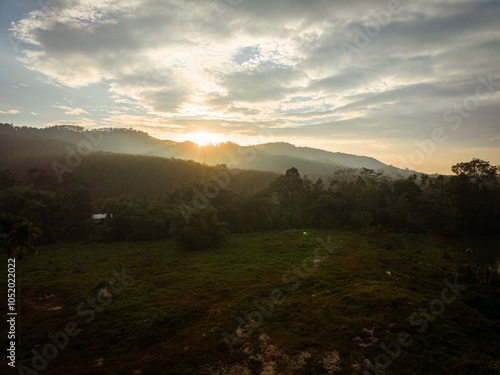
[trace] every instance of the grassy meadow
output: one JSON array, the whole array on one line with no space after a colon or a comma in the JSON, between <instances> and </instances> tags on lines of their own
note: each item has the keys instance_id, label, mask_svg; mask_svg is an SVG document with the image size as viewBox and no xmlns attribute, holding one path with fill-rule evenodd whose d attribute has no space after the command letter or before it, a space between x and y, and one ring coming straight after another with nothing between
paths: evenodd
<instances>
[{"instance_id":1,"label":"grassy meadow","mask_svg":"<svg viewBox=\"0 0 500 375\"><path fill-rule=\"evenodd\" d=\"M497 374L500 357L500 331L498 314L492 313L491 301L473 284L441 309L439 303L434 303L431 315L414 315L420 308L429 309L431 302L441 299L445 279L454 284L458 265L469 261L465 253L452 250L437 239L395 235L388 240L371 233L317 230L291 230L229 235L222 248L203 251L179 251L172 240L102 244L62 243L40 247L38 256L26 258L22 267L21 294L22 359L16 363L33 370L33 349L41 353L51 341L49 333L63 332L69 322L75 322L80 332L62 344L54 358L47 361L43 374L337 374L362 374L368 361L384 363L382 344L397 342L400 332L407 332L413 342L391 358L382 374ZM329 239L334 246L329 248L330 254L316 267L311 260L328 253L317 241ZM97 297L107 285L113 297ZM117 281L116 273L131 276L121 283ZM263 318L252 326L248 316L255 319ZM237 332L242 319L248 324ZM227 341L234 346L231 353ZM455 295L448 290L447 298Z\"/></svg>"}]
</instances>

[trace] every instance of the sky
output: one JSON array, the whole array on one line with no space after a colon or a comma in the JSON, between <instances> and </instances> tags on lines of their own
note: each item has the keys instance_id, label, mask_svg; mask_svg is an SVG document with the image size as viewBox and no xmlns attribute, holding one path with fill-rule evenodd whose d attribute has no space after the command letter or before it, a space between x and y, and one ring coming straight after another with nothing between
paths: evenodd
<instances>
[{"instance_id":1,"label":"sky","mask_svg":"<svg viewBox=\"0 0 500 375\"><path fill-rule=\"evenodd\" d=\"M500 0L351 0L347 1L317 0L0 0L0 122L23 126L43 127L58 124L74 124L89 128L122 127L142 130L157 138L179 141L190 140L201 143L230 141L243 145L271 142L289 142L296 145L374 157L387 164L428 173L450 173L451 165L477 157L500 166Z\"/></svg>"}]
</instances>

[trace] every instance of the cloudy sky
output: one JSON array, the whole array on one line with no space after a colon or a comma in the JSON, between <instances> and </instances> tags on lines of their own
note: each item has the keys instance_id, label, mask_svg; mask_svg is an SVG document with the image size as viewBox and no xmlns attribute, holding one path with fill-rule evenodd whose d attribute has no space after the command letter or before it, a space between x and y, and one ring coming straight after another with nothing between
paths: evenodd
<instances>
[{"instance_id":1,"label":"cloudy sky","mask_svg":"<svg viewBox=\"0 0 500 375\"><path fill-rule=\"evenodd\" d=\"M275 141L286 141L294 144L375 157L385 163L426 172L450 173L451 164L477 157L500 165L500 0L468 0L149 0L0 0L0 122L39 127L57 124L78 124L89 128L106 127L131 127L145 131L158 138L177 140L233 141L243 145Z\"/></svg>"}]
</instances>

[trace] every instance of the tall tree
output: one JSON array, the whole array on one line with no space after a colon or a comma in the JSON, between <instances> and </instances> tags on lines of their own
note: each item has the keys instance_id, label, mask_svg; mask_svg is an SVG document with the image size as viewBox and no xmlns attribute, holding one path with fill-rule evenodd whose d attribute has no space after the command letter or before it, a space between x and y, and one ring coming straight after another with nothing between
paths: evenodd
<instances>
[{"instance_id":1,"label":"tall tree","mask_svg":"<svg viewBox=\"0 0 500 375\"><path fill-rule=\"evenodd\" d=\"M487 181L492 181L496 182L496 177L500 170L500 166L493 166L487 161L482 160L477 158L473 158L470 162L464 162L458 163L452 166L451 169L455 174L460 175L465 175L478 184Z\"/></svg>"}]
</instances>

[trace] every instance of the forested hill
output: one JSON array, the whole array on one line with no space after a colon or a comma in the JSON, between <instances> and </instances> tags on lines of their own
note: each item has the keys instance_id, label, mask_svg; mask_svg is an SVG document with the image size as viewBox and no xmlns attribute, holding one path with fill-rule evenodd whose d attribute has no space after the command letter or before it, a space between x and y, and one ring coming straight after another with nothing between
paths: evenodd
<instances>
[{"instance_id":1,"label":"forested hill","mask_svg":"<svg viewBox=\"0 0 500 375\"><path fill-rule=\"evenodd\" d=\"M480 159L459 163L451 167L456 176L416 176L390 178L370 168L342 169L331 160L323 163L337 169L328 174L326 179L314 179L312 171L320 165L308 158L321 157L329 154L315 149L297 148L303 158L284 154L294 146L283 144L270 144L252 148L226 144L215 147L201 148L191 143L179 144L157 140L144 133L131 130L105 130L92 132L72 127L40 129L20 128L4 125L0 140L0 214L19 215L26 218L42 230L44 242L66 239L149 240L174 236L183 246L190 249L217 246L223 240L226 229L232 232L247 232L268 229L318 228L364 228L380 226L384 231L448 234L498 234L500 219L500 192L498 175L500 168ZM111 148L119 152L120 141L143 151L156 144L157 154L165 147L191 147L191 154L233 155L236 160L263 166L272 160L284 170L280 173L230 168L236 164L208 166L191 160L110 152L102 149ZM108 213L113 215L107 226L98 228L91 218L93 213ZM376 160L369 158L372 167Z\"/></svg>"},{"instance_id":2,"label":"forested hill","mask_svg":"<svg viewBox=\"0 0 500 375\"><path fill-rule=\"evenodd\" d=\"M3 131L0 135L0 189L15 183L29 183L38 188L47 189L59 184L63 179L76 178L89 184L90 191L94 201L120 196L156 199L161 198L176 186L193 180L200 181L212 179L226 169L226 166L209 166L192 161L152 156L123 154L99 151L100 138L94 135L86 137L89 133L76 131L69 129L45 129L37 130L22 128L7 133L3 125ZM240 170L230 174L230 180L224 183L230 189L238 191L259 189L267 185L279 175L271 172L248 170ZM149 142L163 142L154 139L141 132L129 131L121 131L124 142L145 139ZM114 141L110 143L116 152L119 141L113 137L109 137Z\"/></svg>"},{"instance_id":3,"label":"forested hill","mask_svg":"<svg viewBox=\"0 0 500 375\"><path fill-rule=\"evenodd\" d=\"M50 145L49 150L65 154L68 144L76 145L83 142L92 142L92 151L100 151L138 155L156 156L192 160L209 165L225 164L232 168L259 170L281 173L294 166L313 179L321 178L326 179L334 172L344 168L367 168L382 172L393 177L407 177L415 173L415 171L402 170L385 164L375 159L370 157L331 152L307 147L297 147L287 143L271 143L252 146L242 146L232 143L226 143L217 145L201 146L191 142L178 142L155 139L144 132L131 129L117 129L109 128L90 131L78 126L56 126L42 129L23 127L17 127L7 124L0 124L0 135L2 142L10 144L10 153L15 146L17 156L20 149L24 153L40 155L44 153L46 145Z\"/></svg>"}]
</instances>

